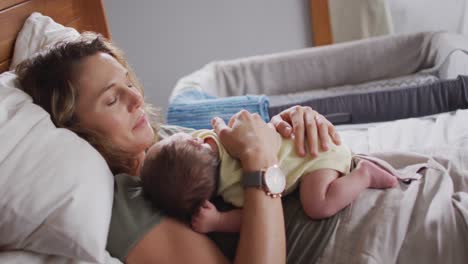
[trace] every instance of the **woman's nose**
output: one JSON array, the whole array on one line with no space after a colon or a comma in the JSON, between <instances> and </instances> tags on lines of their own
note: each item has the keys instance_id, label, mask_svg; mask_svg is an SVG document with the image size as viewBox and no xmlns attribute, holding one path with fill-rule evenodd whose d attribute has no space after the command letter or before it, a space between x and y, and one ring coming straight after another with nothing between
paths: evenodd
<instances>
[{"instance_id":1,"label":"woman's nose","mask_svg":"<svg viewBox=\"0 0 468 264\"><path fill-rule=\"evenodd\" d=\"M132 112L140 108L142 105L144 101L143 102L143 97L141 93L138 90L134 89L130 89L129 92L129 111Z\"/></svg>"}]
</instances>

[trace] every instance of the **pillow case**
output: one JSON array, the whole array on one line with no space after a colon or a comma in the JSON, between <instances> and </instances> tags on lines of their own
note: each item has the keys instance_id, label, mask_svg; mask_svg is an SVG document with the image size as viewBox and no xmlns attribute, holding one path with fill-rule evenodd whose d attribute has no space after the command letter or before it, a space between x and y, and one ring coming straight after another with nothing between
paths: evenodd
<instances>
[{"instance_id":1,"label":"pillow case","mask_svg":"<svg viewBox=\"0 0 468 264\"><path fill-rule=\"evenodd\" d=\"M13 57L10 66L10 70L13 70L19 63L28 58L35 53L38 52L48 46L63 40L72 40L78 37L79 33L75 29L58 24L49 17L43 15L37 12L34 12L28 17L19 33L15 42L15 47Z\"/></svg>"},{"instance_id":2,"label":"pillow case","mask_svg":"<svg viewBox=\"0 0 468 264\"><path fill-rule=\"evenodd\" d=\"M105 249L112 208L113 194L113 176L105 161L99 153L85 141L69 130L55 128L47 112L33 103L29 96L17 88L16 75L11 72L6 72L0 75L0 176L0 249L23 249L41 253L65 256L69 258L98 263L107 263L109 256ZM72 29L68 29L54 22L49 18L36 13L28 18L17 38L13 63L16 64L44 47L64 38L59 32L64 32L67 37L79 34Z\"/></svg>"}]
</instances>

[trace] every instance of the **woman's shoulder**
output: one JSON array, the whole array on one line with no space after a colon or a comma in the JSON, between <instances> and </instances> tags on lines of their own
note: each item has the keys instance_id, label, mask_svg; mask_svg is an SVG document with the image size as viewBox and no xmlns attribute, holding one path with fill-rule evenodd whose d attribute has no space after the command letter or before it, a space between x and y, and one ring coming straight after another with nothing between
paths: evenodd
<instances>
[{"instance_id":1,"label":"woman's shoulder","mask_svg":"<svg viewBox=\"0 0 468 264\"><path fill-rule=\"evenodd\" d=\"M115 179L116 185L114 197L114 202L108 240L107 249L113 257L117 258L123 262L132 262L139 263L149 260L156 262L161 259L169 260L175 263L227 263L222 254L209 239L205 236L193 231L190 227L185 224L172 219L168 217L163 217L159 210L155 209L143 196L139 178L126 174L116 174ZM195 248L198 250L180 251L185 248Z\"/></svg>"},{"instance_id":2,"label":"woman's shoulder","mask_svg":"<svg viewBox=\"0 0 468 264\"><path fill-rule=\"evenodd\" d=\"M156 215L161 215L160 211L154 208L149 201L144 198L143 191L141 185L141 179L137 176L133 176L125 173L121 173L114 176L115 180L114 199L114 207L129 207L127 208L120 208L122 209L136 211L131 213L134 214L146 215L149 217Z\"/></svg>"},{"instance_id":3,"label":"woman's shoulder","mask_svg":"<svg viewBox=\"0 0 468 264\"><path fill-rule=\"evenodd\" d=\"M163 218L163 214L152 206L149 201L144 198L139 177L134 176L124 173L115 175L114 203L113 203L112 214L108 237L108 243L107 248L111 255L122 260L126 257L129 251L135 243L141 240L146 233L160 223Z\"/></svg>"}]
</instances>

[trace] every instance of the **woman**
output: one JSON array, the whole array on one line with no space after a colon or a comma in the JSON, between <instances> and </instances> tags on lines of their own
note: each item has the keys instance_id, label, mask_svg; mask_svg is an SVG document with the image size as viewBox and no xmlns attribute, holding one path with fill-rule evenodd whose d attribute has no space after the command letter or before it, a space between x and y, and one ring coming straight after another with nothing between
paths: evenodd
<instances>
[{"instance_id":1,"label":"woman","mask_svg":"<svg viewBox=\"0 0 468 264\"><path fill-rule=\"evenodd\" d=\"M144 201L138 188L138 175L146 150L155 140L154 132L158 132L159 138L184 129L165 126L156 129L149 124L151 109L143 102L143 91L120 51L97 35L89 33L72 42L61 43L19 65L17 71L22 88L32 96L34 102L50 113L52 120L56 126L70 129L92 144L103 156L116 177L116 189L108 243L108 249L112 255L128 263L227 263L226 259L218 248L206 237L193 231L184 224L163 216ZM322 143L321 149L327 150L327 145L332 141L339 144L339 138L332 125L310 108L293 107L272 118L271 124L267 125L256 115L243 111L234 116L227 126L221 119L214 119L213 127L228 151L240 160L244 171L255 171L274 165L279 147L277 134L270 128L274 127L281 135L288 137L294 132L297 149L300 155L306 155L306 148L314 155L318 152L318 138ZM261 190L249 187L245 192L245 204L239 241L235 257L236 263L285 263L286 246L282 204L280 199L272 199ZM304 138L309 142L306 147Z\"/></svg>"}]
</instances>

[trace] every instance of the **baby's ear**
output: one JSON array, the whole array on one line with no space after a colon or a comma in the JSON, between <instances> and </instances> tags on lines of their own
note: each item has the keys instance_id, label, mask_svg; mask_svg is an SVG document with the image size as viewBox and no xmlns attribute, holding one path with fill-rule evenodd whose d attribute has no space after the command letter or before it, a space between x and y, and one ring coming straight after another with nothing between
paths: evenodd
<instances>
[{"instance_id":1,"label":"baby's ear","mask_svg":"<svg viewBox=\"0 0 468 264\"><path fill-rule=\"evenodd\" d=\"M216 209L216 208L213 203L212 204L209 200L205 200L205 201L202 206L203 208L210 209Z\"/></svg>"},{"instance_id":2,"label":"baby's ear","mask_svg":"<svg viewBox=\"0 0 468 264\"><path fill-rule=\"evenodd\" d=\"M211 203L207 200L206 200L202 203L201 208L209 208L209 205Z\"/></svg>"}]
</instances>

